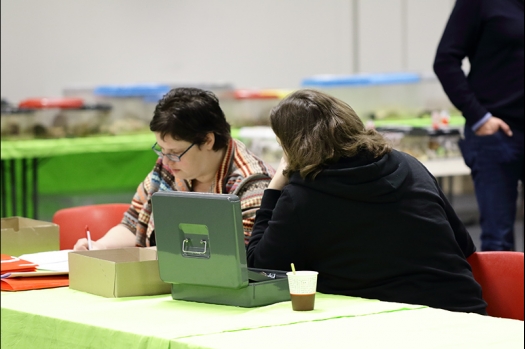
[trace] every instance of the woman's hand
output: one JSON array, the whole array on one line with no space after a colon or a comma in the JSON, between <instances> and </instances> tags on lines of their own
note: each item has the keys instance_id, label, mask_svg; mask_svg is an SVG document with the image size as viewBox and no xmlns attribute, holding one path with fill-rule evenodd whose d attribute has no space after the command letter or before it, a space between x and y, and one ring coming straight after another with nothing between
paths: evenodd
<instances>
[{"instance_id":1,"label":"woman's hand","mask_svg":"<svg viewBox=\"0 0 525 349\"><path fill-rule=\"evenodd\" d=\"M287 157L283 154L279 165L274 176L271 181L268 187L270 189L281 190L283 189L285 185L287 185L289 181L287 177L283 175L283 171L285 170L288 165Z\"/></svg>"},{"instance_id":2,"label":"woman's hand","mask_svg":"<svg viewBox=\"0 0 525 349\"><path fill-rule=\"evenodd\" d=\"M87 238L82 238L77 241L73 248L75 250L89 250ZM92 244L92 250L96 250L105 249L107 248L101 244L96 242L97 241L92 241L91 246Z\"/></svg>"},{"instance_id":3,"label":"woman's hand","mask_svg":"<svg viewBox=\"0 0 525 349\"><path fill-rule=\"evenodd\" d=\"M96 241L92 241L92 250L111 249L127 247L132 247L136 246L136 237L125 225L119 224L112 228L102 237ZM80 238L74 246L73 250L88 250L88 243L86 238Z\"/></svg>"}]
</instances>

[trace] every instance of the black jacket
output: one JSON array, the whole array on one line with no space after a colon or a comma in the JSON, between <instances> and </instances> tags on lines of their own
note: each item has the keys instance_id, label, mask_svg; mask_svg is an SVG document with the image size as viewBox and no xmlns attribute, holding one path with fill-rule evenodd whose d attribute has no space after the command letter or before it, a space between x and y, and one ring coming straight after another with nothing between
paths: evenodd
<instances>
[{"instance_id":1,"label":"black jacket","mask_svg":"<svg viewBox=\"0 0 525 349\"><path fill-rule=\"evenodd\" d=\"M511 128L523 132L524 122L524 9L523 0L457 0L449 19L438 47L434 63L434 70L450 100L464 115L467 125L472 126L488 112L508 123ZM466 57L470 60L470 71L467 78L461 68L462 60Z\"/></svg>"},{"instance_id":2,"label":"black jacket","mask_svg":"<svg viewBox=\"0 0 525 349\"><path fill-rule=\"evenodd\" d=\"M435 179L419 161L404 153L395 150L378 160L365 157L343 159L323 171L313 180L304 180L296 173L292 174L289 184L281 191L266 189L247 249L248 266L289 271L292 261L298 270L314 270L319 272L317 291L322 293L337 294L414 304L419 304L456 311L485 313L486 304L482 299L480 286L474 279L466 257L476 251L472 239L439 188Z\"/></svg>"}]
</instances>

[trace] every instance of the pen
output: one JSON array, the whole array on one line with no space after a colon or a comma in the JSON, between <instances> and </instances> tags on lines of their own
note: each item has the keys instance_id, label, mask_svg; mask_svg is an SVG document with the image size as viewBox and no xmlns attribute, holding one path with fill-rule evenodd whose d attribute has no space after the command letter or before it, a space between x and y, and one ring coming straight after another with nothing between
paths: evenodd
<instances>
[{"instance_id":1,"label":"pen","mask_svg":"<svg viewBox=\"0 0 525 349\"><path fill-rule=\"evenodd\" d=\"M85 228L86 232L87 239L88 245L88 250L92 250L92 242L90 232L88 227L87 224Z\"/></svg>"}]
</instances>

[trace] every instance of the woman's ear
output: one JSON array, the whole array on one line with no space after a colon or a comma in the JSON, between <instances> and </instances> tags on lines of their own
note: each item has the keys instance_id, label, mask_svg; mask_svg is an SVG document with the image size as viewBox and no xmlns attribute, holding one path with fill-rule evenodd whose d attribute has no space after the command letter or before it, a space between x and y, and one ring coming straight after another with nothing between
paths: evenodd
<instances>
[{"instance_id":1,"label":"woman's ear","mask_svg":"<svg viewBox=\"0 0 525 349\"><path fill-rule=\"evenodd\" d=\"M204 144L205 149L210 150L212 150L215 142L215 136L213 132L209 132L206 136L206 140Z\"/></svg>"}]
</instances>

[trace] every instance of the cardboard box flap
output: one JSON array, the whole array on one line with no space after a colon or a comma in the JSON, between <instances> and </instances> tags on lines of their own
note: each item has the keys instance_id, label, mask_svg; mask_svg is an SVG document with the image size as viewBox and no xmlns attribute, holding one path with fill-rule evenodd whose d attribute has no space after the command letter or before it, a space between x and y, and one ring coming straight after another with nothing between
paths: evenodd
<instances>
[{"instance_id":1,"label":"cardboard box flap","mask_svg":"<svg viewBox=\"0 0 525 349\"><path fill-rule=\"evenodd\" d=\"M157 253L155 250L135 247L131 247L129 248L109 249L101 250L79 251L74 251L74 253L91 257L103 260L114 263L127 263L151 260L157 260Z\"/></svg>"},{"instance_id":2,"label":"cardboard box flap","mask_svg":"<svg viewBox=\"0 0 525 349\"><path fill-rule=\"evenodd\" d=\"M30 228L34 229L37 228L54 227L58 227L58 225L51 222L41 221L28 218L21 217L15 216L17 217L9 217L1 219L1 230L13 230L17 232L24 228Z\"/></svg>"},{"instance_id":3,"label":"cardboard box flap","mask_svg":"<svg viewBox=\"0 0 525 349\"><path fill-rule=\"evenodd\" d=\"M1 253L13 256L18 256L33 253L59 250L59 225L50 222L42 221L21 217L9 217L1 219Z\"/></svg>"}]
</instances>

